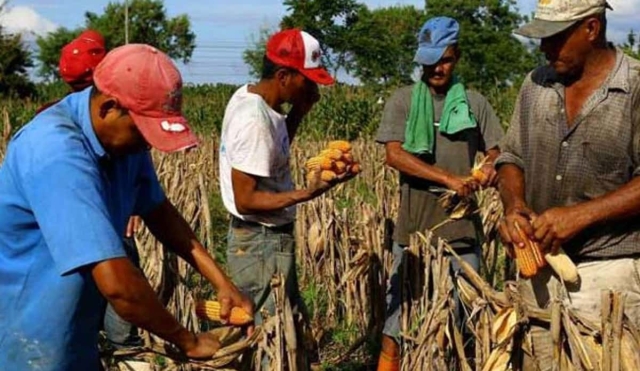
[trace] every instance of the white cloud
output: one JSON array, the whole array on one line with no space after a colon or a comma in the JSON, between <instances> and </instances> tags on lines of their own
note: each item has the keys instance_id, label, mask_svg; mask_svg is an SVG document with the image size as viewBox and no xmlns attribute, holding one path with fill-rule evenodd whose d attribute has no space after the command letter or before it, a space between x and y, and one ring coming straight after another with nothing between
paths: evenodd
<instances>
[{"instance_id":1,"label":"white cloud","mask_svg":"<svg viewBox=\"0 0 640 371\"><path fill-rule=\"evenodd\" d=\"M59 26L37 13L36 11L29 7L23 6L16 6L14 7L6 8L0 15L0 23L7 31L11 33L34 34L40 36L53 31Z\"/></svg>"}]
</instances>

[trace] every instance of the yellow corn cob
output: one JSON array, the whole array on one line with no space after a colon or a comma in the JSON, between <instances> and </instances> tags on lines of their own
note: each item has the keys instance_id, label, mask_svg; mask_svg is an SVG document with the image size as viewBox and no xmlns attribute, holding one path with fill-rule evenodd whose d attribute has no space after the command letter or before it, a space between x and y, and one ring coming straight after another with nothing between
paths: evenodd
<instances>
[{"instance_id":1,"label":"yellow corn cob","mask_svg":"<svg viewBox=\"0 0 640 371\"><path fill-rule=\"evenodd\" d=\"M340 140L336 141L332 141L328 144L327 148L332 149L337 149L343 152L349 152L352 148L350 143L346 141Z\"/></svg>"},{"instance_id":2,"label":"yellow corn cob","mask_svg":"<svg viewBox=\"0 0 640 371\"><path fill-rule=\"evenodd\" d=\"M322 170L320 176L321 180L325 182L329 182L334 180L337 176L333 171L329 170ZM307 173L307 181L312 181L316 175L317 174L314 170L314 172L311 172Z\"/></svg>"},{"instance_id":3,"label":"yellow corn cob","mask_svg":"<svg viewBox=\"0 0 640 371\"><path fill-rule=\"evenodd\" d=\"M524 233L516 221L515 226L516 230L521 240L525 241L525 246L521 248L517 246L513 246L513 249L516 256L516 262L521 275L526 278L531 278L537 274L539 266L534 249L537 249L537 246L532 246L531 242Z\"/></svg>"},{"instance_id":4,"label":"yellow corn cob","mask_svg":"<svg viewBox=\"0 0 640 371\"><path fill-rule=\"evenodd\" d=\"M481 183L485 182L487 177L485 173L482 170L478 169L472 169L471 176L477 181Z\"/></svg>"},{"instance_id":5,"label":"yellow corn cob","mask_svg":"<svg viewBox=\"0 0 640 371\"><path fill-rule=\"evenodd\" d=\"M305 165L308 170L310 170L316 167L320 168L322 170L328 170L332 169L333 161L333 160L327 157L316 156L316 157L311 158L307 161Z\"/></svg>"},{"instance_id":6,"label":"yellow corn cob","mask_svg":"<svg viewBox=\"0 0 640 371\"><path fill-rule=\"evenodd\" d=\"M217 322L221 322L220 313L220 303L217 301L198 301L196 304L196 313L199 318ZM240 307L233 307L227 322L232 325L239 326L246 325L253 321L253 317Z\"/></svg>"},{"instance_id":7,"label":"yellow corn cob","mask_svg":"<svg viewBox=\"0 0 640 371\"><path fill-rule=\"evenodd\" d=\"M340 160L348 164L353 162L353 157L351 153L343 153L342 158Z\"/></svg>"},{"instance_id":8,"label":"yellow corn cob","mask_svg":"<svg viewBox=\"0 0 640 371\"><path fill-rule=\"evenodd\" d=\"M326 182L333 181L337 176L333 171L327 170L323 170L321 174L321 180Z\"/></svg>"},{"instance_id":9,"label":"yellow corn cob","mask_svg":"<svg viewBox=\"0 0 640 371\"><path fill-rule=\"evenodd\" d=\"M322 151L321 151L318 157L325 157L329 158L333 160L340 160L343 155L343 151L336 149L326 149Z\"/></svg>"},{"instance_id":10,"label":"yellow corn cob","mask_svg":"<svg viewBox=\"0 0 640 371\"><path fill-rule=\"evenodd\" d=\"M333 169L336 174L343 174L346 170L347 166L345 162L341 161L336 161L335 163L334 161L334 165Z\"/></svg>"}]
</instances>

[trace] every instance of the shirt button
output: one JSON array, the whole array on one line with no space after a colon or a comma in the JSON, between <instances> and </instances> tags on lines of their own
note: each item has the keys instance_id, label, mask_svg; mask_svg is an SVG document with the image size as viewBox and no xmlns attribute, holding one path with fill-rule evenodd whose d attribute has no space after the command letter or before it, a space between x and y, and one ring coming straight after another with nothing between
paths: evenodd
<instances>
[{"instance_id":1,"label":"shirt button","mask_svg":"<svg viewBox=\"0 0 640 371\"><path fill-rule=\"evenodd\" d=\"M565 148L569 146L569 143L565 141L562 142L562 147L566 147Z\"/></svg>"},{"instance_id":2,"label":"shirt button","mask_svg":"<svg viewBox=\"0 0 640 371\"><path fill-rule=\"evenodd\" d=\"M563 176L562 178L562 175L556 175L555 179L558 181L562 180Z\"/></svg>"}]
</instances>

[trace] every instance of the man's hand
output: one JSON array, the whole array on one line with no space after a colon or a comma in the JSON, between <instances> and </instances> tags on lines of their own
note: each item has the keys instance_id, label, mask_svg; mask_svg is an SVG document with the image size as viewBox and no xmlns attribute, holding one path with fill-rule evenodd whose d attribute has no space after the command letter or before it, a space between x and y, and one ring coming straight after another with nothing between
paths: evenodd
<instances>
[{"instance_id":1,"label":"man's hand","mask_svg":"<svg viewBox=\"0 0 640 371\"><path fill-rule=\"evenodd\" d=\"M231 283L222 287L217 290L217 299L220 303L220 318L225 324L231 313L232 308L237 307L241 308L250 315L253 316L254 312L254 306L251 300L239 291L236 286ZM253 331L252 325L248 330L249 336Z\"/></svg>"},{"instance_id":2,"label":"man's hand","mask_svg":"<svg viewBox=\"0 0 640 371\"><path fill-rule=\"evenodd\" d=\"M310 169L307 178L307 188L312 198L316 198L334 187L339 184L346 182L354 178L358 174L356 173L346 172L342 174L337 175L334 179L330 181L326 181L322 180L321 175L322 171L319 167Z\"/></svg>"},{"instance_id":3,"label":"man's hand","mask_svg":"<svg viewBox=\"0 0 640 371\"><path fill-rule=\"evenodd\" d=\"M140 217L134 215L129 218L129 220L126 229L125 236L129 238L133 237L134 234L140 229L142 221Z\"/></svg>"},{"instance_id":4,"label":"man's hand","mask_svg":"<svg viewBox=\"0 0 640 371\"><path fill-rule=\"evenodd\" d=\"M466 197L470 195L474 192L479 189L479 183L475 180L471 178L464 178L456 176L451 176L446 180L445 186L449 189L455 191L458 196L462 197Z\"/></svg>"},{"instance_id":5,"label":"man's hand","mask_svg":"<svg viewBox=\"0 0 640 371\"><path fill-rule=\"evenodd\" d=\"M532 226L533 226L534 236L535 240L539 242L542 249L547 252L556 253L563 244L571 239L587 227L583 222L579 209L573 206L567 207L558 207L547 210L538 217L534 219Z\"/></svg>"},{"instance_id":6,"label":"man's hand","mask_svg":"<svg viewBox=\"0 0 640 371\"><path fill-rule=\"evenodd\" d=\"M524 205L514 207L510 210L505 211L505 215L499 225L499 233L510 257L514 257L512 249L513 245L523 249L526 246L520 237L515 226L516 222L524 233L532 239L534 232L531 222L532 219L535 219L535 214Z\"/></svg>"},{"instance_id":7,"label":"man's hand","mask_svg":"<svg viewBox=\"0 0 640 371\"><path fill-rule=\"evenodd\" d=\"M217 337L211 334L212 333L206 333L193 334L189 333L188 339L180 344L176 344L185 354L188 357L194 359L207 359L212 357L217 351L221 345Z\"/></svg>"},{"instance_id":8,"label":"man's hand","mask_svg":"<svg viewBox=\"0 0 640 371\"><path fill-rule=\"evenodd\" d=\"M495 186L497 182L498 177L497 176L497 172L492 162L486 162L480 169L484 174L485 176L480 184L482 187L486 187Z\"/></svg>"}]
</instances>

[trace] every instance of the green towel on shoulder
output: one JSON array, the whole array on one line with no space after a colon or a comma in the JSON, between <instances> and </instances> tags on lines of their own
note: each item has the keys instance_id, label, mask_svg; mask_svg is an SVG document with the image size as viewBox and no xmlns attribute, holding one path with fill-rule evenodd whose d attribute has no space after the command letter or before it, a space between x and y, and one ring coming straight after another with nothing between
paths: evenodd
<instances>
[{"instance_id":1,"label":"green towel on shoulder","mask_svg":"<svg viewBox=\"0 0 640 371\"><path fill-rule=\"evenodd\" d=\"M403 148L407 151L414 154L433 153L435 139L434 110L432 96L429 87L423 81L419 81L413 86L409 117L406 124L405 137ZM440 133L454 134L463 130L476 127L477 123L470 110L464 85L455 79L447 93L439 127Z\"/></svg>"}]
</instances>

